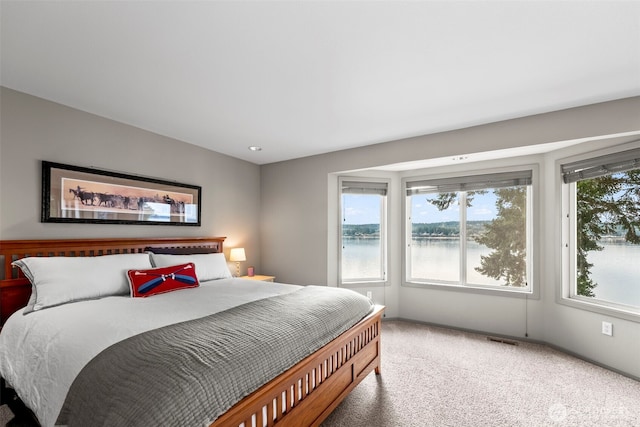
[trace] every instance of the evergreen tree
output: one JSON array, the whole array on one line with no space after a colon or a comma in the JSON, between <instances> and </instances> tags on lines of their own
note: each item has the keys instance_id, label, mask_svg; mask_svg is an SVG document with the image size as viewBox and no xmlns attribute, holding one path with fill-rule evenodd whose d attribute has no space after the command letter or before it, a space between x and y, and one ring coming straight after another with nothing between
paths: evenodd
<instances>
[{"instance_id":1,"label":"evergreen tree","mask_svg":"<svg viewBox=\"0 0 640 427\"><path fill-rule=\"evenodd\" d=\"M526 187L507 187L493 190L497 197L496 201L497 217L484 225L484 230L473 238L476 242L495 250L486 256L481 256L481 264L474 269L482 274L497 280L503 279L506 286L526 286ZM458 199L458 193L440 193L437 198L428 201L441 210L445 210ZM486 194L486 190L472 191L467 193L466 202L467 207L471 207L473 199L476 194Z\"/></svg>"},{"instance_id":2,"label":"evergreen tree","mask_svg":"<svg viewBox=\"0 0 640 427\"><path fill-rule=\"evenodd\" d=\"M498 189L494 191L497 197L496 201L497 215L492 221L486 224L483 232L479 235L474 237L475 242L495 250L486 256L481 256L480 266L474 269L486 276L499 280L503 278L506 286L526 286L526 187L519 186Z\"/></svg>"},{"instance_id":3,"label":"evergreen tree","mask_svg":"<svg viewBox=\"0 0 640 427\"><path fill-rule=\"evenodd\" d=\"M620 173L577 181L577 294L585 296L594 297L593 289L598 285L590 277L592 264L588 262L586 254L590 251L599 251L603 249L598 243L602 236L614 234L621 228L628 243L640 244L640 168Z\"/></svg>"}]
</instances>

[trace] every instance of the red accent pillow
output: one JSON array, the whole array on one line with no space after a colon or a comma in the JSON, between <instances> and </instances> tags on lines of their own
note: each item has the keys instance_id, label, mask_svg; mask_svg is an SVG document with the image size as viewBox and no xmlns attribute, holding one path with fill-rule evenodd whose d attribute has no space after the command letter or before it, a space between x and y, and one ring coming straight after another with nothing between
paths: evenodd
<instances>
[{"instance_id":1,"label":"red accent pillow","mask_svg":"<svg viewBox=\"0 0 640 427\"><path fill-rule=\"evenodd\" d=\"M130 270L127 272L130 288L130 295L133 297L145 297L187 288L199 287L199 284L196 276L194 263L186 263L186 264L143 270Z\"/></svg>"}]
</instances>

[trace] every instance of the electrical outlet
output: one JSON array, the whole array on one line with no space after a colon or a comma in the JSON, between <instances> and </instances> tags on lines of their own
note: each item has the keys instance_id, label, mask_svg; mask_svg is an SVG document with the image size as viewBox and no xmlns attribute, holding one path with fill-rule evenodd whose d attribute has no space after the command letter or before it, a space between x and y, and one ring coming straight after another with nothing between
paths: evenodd
<instances>
[{"instance_id":1,"label":"electrical outlet","mask_svg":"<svg viewBox=\"0 0 640 427\"><path fill-rule=\"evenodd\" d=\"M613 327L612 323L603 321L602 324L602 334L609 335L607 336L612 336L613 334Z\"/></svg>"},{"instance_id":2,"label":"electrical outlet","mask_svg":"<svg viewBox=\"0 0 640 427\"><path fill-rule=\"evenodd\" d=\"M368 297L366 298L372 299L372 293L371 291L367 291L366 296Z\"/></svg>"}]
</instances>

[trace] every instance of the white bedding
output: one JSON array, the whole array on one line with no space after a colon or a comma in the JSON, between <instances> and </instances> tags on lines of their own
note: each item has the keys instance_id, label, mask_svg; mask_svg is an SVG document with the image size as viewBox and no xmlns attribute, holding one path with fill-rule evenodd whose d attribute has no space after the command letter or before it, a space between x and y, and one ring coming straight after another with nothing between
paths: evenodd
<instances>
[{"instance_id":1,"label":"white bedding","mask_svg":"<svg viewBox=\"0 0 640 427\"><path fill-rule=\"evenodd\" d=\"M147 298L109 297L97 300L72 303L24 315L19 310L7 320L0 334L0 374L16 391L26 405L33 410L43 427L54 425L69 388L80 370L96 355L109 346L128 337L156 328L209 315L248 302L276 295L288 293L300 288L300 286L240 279L236 278L202 282L200 287L176 291Z\"/></svg>"}]
</instances>

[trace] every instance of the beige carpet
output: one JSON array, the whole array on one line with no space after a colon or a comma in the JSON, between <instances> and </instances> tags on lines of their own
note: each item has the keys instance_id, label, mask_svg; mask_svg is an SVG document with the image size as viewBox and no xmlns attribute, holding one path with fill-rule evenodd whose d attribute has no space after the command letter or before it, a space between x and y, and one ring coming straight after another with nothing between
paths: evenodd
<instances>
[{"instance_id":1,"label":"beige carpet","mask_svg":"<svg viewBox=\"0 0 640 427\"><path fill-rule=\"evenodd\" d=\"M507 426L581 426L623 426L640 427L640 382L631 379L542 345L521 342L517 346L489 341L485 335L478 335L401 321L383 321L382 350L382 376L369 375L326 420L322 427L450 426L454 427Z\"/></svg>"}]
</instances>

